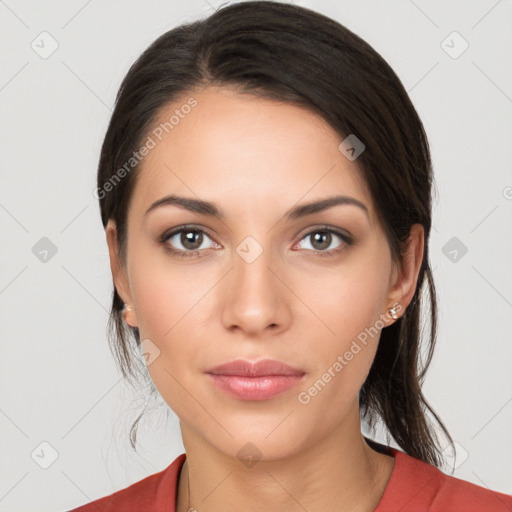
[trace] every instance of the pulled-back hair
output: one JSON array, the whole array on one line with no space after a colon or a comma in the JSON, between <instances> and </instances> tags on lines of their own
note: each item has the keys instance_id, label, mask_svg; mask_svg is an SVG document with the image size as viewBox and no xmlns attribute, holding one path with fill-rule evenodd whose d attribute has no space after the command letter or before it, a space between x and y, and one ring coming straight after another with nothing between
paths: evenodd
<instances>
[{"instance_id":1,"label":"pulled-back hair","mask_svg":"<svg viewBox=\"0 0 512 512\"><path fill-rule=\"evenodd\" d=\"M371 195L395 262L402 268L411 226L417 222L424 227L424 254L413 299L399 319L383 329L374 361L359 396L361 418L373 429L379 416L395 441L409 455L436 466L442 465L442 451L428 415L432 416L453 445L450 435L422 393L422 384L433 355L436 338L437 314L436 291L428 255L433 181L430 152L423 126L400 80L388 64L370 45L338 22L306 8L272 1L248 1L225 6L203 20L181 25L163 34L147 48L130 68L119 89L114 110L102 146L97 178L97 192L103 226L112 218L116 224L121 264L126 262L127 213L139 170L137 165L113 186L105 187L141 145L161 109L178 98L209 86L233 87L242 93L292 103L316 112L343 138L353 134L366 145L357 162ZM123 303L114 286L109 326L109 343L123 376L129 379L137 375L133 351L141 342L138 329L124 324L122 313ZM422 340L423 323L420 317L423 292L428 292L428 339ZM134 448L139 416L132 427L131 436ZM426 347L425 361L420 356L423 343Z\"/></svg>"}]
</instances>

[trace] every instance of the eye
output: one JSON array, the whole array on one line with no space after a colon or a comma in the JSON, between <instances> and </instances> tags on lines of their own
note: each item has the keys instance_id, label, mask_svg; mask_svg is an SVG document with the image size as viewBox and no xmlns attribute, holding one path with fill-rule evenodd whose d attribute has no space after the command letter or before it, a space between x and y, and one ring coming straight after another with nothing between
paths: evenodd
<instances>
[{"instance_id":1,"label":"eye","mask_svg":"<svg viewBox=\"0 0 512 512\"><path fill-rule=\"evenodd\" d=\"M160 241L165 247L169 251L175 255L180 255L182 257L199 256L199 251L210 248L217 248L222 247L214 241L212 239L204 229L194 227L183 226L166 232L160 237ZM298 248L314 251L320 256L327 256L339 253L354 243L351 236L328 226L324 226L311 231L300 240L309 242L309 247ZM336 246L336 238L339 242Z\"/></svg>"},{"instance_id":2,"label":"eye","mask_svg":"<svg viewBox=\"0 0 512 512\"><path fill-rule=\"evenodd\" d=\"M303 249L316 251L321 256L331 255L342 251L353 244L352 237L342 232L330 227L325 226L309 232L300 240L309 242ZM336 245L336 239L341 240L341 242Z\"/></svg>"},{"instance_id":3,"label":"eye","mask_svg":"<svg viewBox=\"0 0 512 512\"><path fill-rule=\"evenodd\" d=\"M219 245L211 239L209 235L202 228L182 226L169 232L164 233L160 238L161 243L165 245L166 249L175 254L181 254L183 258L193 255L197 255L199 250L219 247ZM209 239L212 245L207 244Z\"/></svg>"}]
</instances>

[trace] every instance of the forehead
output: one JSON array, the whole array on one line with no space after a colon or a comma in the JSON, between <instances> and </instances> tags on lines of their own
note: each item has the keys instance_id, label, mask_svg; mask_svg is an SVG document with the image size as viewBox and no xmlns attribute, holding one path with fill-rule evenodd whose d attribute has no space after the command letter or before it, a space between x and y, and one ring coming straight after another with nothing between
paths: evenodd
<instances>
[{"instance_id":1,"label":"forehead","mask_svg":"<svg viewBox=\"0 0 512 512\"><path fill-rule=\"evenodd\" d=\"M349 195L365 203L373 216L371 198L357 161L349 161L338 148L343 139L321 116L300 106L238 93L231 89L210 88L188 93L161 108L148 133L154 145L141 162L132 204L139 214L154 201L167 194L178 193L224 203L228 201L239 208L252 209L253 213L262 207L262 201L288 208L299 201L338 194Z\"/></svg>"}]
</instances>

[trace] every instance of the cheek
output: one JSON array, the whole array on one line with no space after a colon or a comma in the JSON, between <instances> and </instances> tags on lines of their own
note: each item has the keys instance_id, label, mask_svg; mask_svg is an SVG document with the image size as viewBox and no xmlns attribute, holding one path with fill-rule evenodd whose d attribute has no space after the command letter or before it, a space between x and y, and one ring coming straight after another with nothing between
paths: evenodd
<instances>
[{"instance_id":1,"label":"cheek","mask_svg":"<svg viewBox=\"0 0 512 512\"><path fill-rule=\"evenodd\" d=\"M216 275L214 269L181 264L170 255L166 254L164 248L152 248L138 253L133 256L130 263L130 284L137 313L137 318L141 334L151 339L159 340L161 343L171 341L188 325L188 335L190 336L190 321L197 313L197 306L205 297L215 283Z\"/></svg>"},{"instance_id":2,"label":"cheek","mask_svg":"<svg viewBox=\"0 0 512 512\"><path fill-rule=\"evenodd\" d=\"M190 397L185 391L194 388L191 379L197 351L197 339L194 339L194 319L197 312L195 306L208 289L205 284L187 282L176 270L171 273L168 267L151 266L147 260L144 269L133 282L133 295L137 310L137 317L141 340L151 340L147 344L157 355L147 366L147 370L160 395L172 410L180 412L180 416L187 417L192 406Z\"/></svg>"},{"instance_id":3,"label":"cheek","mask_svg":"<svg viewBox=\"0 0 512 512\"><path fill-rule=\"evenodd\" d=\"M318 316L319 321L313 317L314 322L309 321L303 326L308 335L304 337L305 352L315 356L312 360L313 371L307 385L316 387L310 391L316 397L315 392L323 397L314 400L319 408L321 403L336 403L339 409L346 402L354 399L367 376L373 362L378 345L381 330L384 325L380 317L386 300L388 280L391 263L385 252L370 249L366 251L360 251L355 258L349 258L337 269L315 274L303 282L298 295L308 297L308 308Z\"/></svg>"},{"instance_id":4,"label":"cheek","mask_svg":"<svg viewBox=\"0 0 512 512\"><path fill-rule=\"evenodd\" d=\"M310 324L304 326L305 331L310 333L304 339L304 352L311 354L311 374L299 391L298 401L310 417L322 417L325 429L329 429L340 420L340 414L349 410L353 404L358 402L359 391L367 377L376 354L382 326L378 321L383 292L378 281L380 275L367 272L351 272L327 283L316 282L316 286L324 284L324 293L318 294L315 308L323 322L330 329L320 326L321 331L316 330L316 335Z\"/></svg>"},{"instance_id":5,"label":"cheek","mask_svg":"<svg viewBox=\"0 0 512 512\"><path fill-rule=\"evenodd\" d=\"M206 312L212 308L212 289L220 278L213 269L204 268L200 273L195 266L180 266L167 260L155 251L145 253L140 251L130 259L130 283L136 311L141 340L151 340L147 344L157 355L147 367L150 376L161 395L172 409L181 411L187 408L190 401L183 389L192 389L199 366L198 348L205 349L208 345L203 336L209 326L204 325L207 317Z\"/></svg>"},{"instance_id":6,"label":"cheek","mask_svg":"<svg viewBox=\"0 0 512 512\"><path fill-rule=\"evenodd\" d=\"M384 307L388 290L388 281L390 269L390 261L386 254L378 257L379 252L370 250L357 252L357 256L348 258L339 267L320 272L309 272L310 278L303 278L309 274L304 272L294 282L299 289L298 296L307 298L304 302L321 322L323 331L334 341L335 349L341 349L348 342L372 326L381 326L381 322L377 322Z\"/></svg>"}]
</instances>

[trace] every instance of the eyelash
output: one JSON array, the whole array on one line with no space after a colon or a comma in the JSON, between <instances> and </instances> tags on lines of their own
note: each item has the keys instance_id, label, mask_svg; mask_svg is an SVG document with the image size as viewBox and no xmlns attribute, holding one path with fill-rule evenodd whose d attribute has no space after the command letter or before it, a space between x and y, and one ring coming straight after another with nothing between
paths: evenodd
<instances>
[{"instance_id":1,"label":"eyelash","mask_svg":"<svg viewBox=\"0 0 512 512\"><path fill-rule=\"evenodd\" d=\"M184 225L169 231L167 231L160 236L159 240L166 250L175 256L181 255L182 259L195 256L201 257L200 252L203 250L189 251L185 251L172 248L167 242L173 236L182 232L190 232L206 234L209 238L214 239L205 228L199 228L193 225ZM326 251L313 250L318 256L323 257L333 256L344 251L354 243L352 237L340 231L329 226L319 226L305 234L301 237L300 241L315 233L330 233L336 235L345 243L339 248Z\"/></svg>"}]
</instances>

